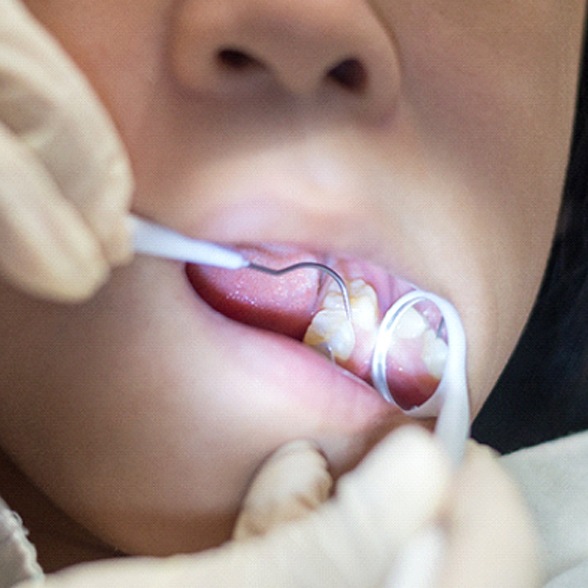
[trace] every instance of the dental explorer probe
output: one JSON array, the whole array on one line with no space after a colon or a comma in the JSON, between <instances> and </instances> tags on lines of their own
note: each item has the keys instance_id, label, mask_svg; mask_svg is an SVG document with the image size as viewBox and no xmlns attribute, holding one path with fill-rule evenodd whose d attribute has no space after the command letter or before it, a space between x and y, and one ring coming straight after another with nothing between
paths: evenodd
<instances>
[{"instance_id":1,"label":"dental explorer probe","mask_svg":"<svg viewBox=\"0 0 588 588\"><path fill-rule=\"evenodd\" d=\"M341 292L344 306L347 317L351 319L351 310L348 289L343 279L335 270L319 262L307 261L299 262L286 267L275 269L252 262L238 252L208 241L195 239L186 236L166 227L131 214L130 218L133 237L133 247L135 252L201 265L233 270L248 269L276 276L303 269L315 269L328 275L335 281Z\"/></svg>"}]
</instances>

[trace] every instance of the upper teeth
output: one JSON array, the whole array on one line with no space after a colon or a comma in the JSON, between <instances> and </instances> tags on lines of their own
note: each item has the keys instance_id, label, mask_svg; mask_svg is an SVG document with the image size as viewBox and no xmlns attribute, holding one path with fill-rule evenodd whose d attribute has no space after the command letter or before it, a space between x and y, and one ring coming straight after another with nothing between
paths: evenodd
<instances>
[{"instance_id":1,"label":"upper teeth","mask_svg":"<svg viewBox=\"0 0 588 588\"><path fill-rule=\"evenodd\" d=\"M424 317L413 307L409 307L399 318L394 333L397 338L402 339L414 339L420 337L427 330L428 325Z\"/></svg>"},{"instance_id":2,"label":"upper teeth","mask_svg":"<svg viewBox=\"0 0 588 588\"><path fill-rule=\"evenodd\" d=\"M436 378L440 380L443 374L448 355L448 345L444 340L438 337L432 329L428 329L424 336L424 343L421 357L429 373Z\"/></svg>"},{"instance_id":3,"label":"upper teeth","mask_svg":"<svg viewBox=\"0 0 588 588\"><path fill-rule=\"evenodd\" d=\"M305 334L304 343L316 348L321 351L327 351L334 359L342 361L349 359L355 345L355 334L352 326L346 314L345 310L332 310L326 309L318 312L314 317L308 329Z\"/></svg>"},{"instance_id":4,"label":"upper teeth","mask_svg":"<svg viewBox=\"0 0 588 588\"><path fill-rule=\"evenodd\" d=\"M375 336L380 323L376 291L362 279L356 279L347 284L351 313L351 321L347 315L342 295L337 284L330 284L319 311L314 316L304 336L304 343L326 354L332 359L342 363L349 360L356 346L356 333L362 333L362 339ZM448 350L446 342L437 336L427 320L416 308L409 308L399 317L389 351L393 354L395 349L402 349L403 345L402 340L420 339L421 358L430 375L438 379L442 377L447 358Z\"/></svg>"},{"instance_id":5,"label":"upper teeth","mask_svg":"<svg viewBox=\"0 0 588 588\"><path fill-rule=\"evenodd\" d=\"M375 290L363 280L357 279L348 284L352 319L353 324L355 328L371 332L376 330L379 322L378 301Z\"/></svg>"},{"instance_id":6,"label":"upper teeth","mask_svg":"<svg viewBox=\"0 0 588 588\"><path fill-rule=\"evenodd\" d=\"M330 284L322 303L321 309L314 317L304 337L304 343L323 351L328 350L334 359L340 361L347 361L353 352L356 343L355 330L375 331L378 322L377 297L374 289L362 280L358 279L347 284L351 314L351 322L347 316L342 295L336 284Z\"/></svg>"},{"instance_id":7,"label":"upper teeth","mask_svg":"<svg viewBox=\"0 0 588 588\"><path fill-rule=\"evenodd\" d=\"M394 333L396 339L411 339L422 338L422 346L421 358L426 367L429 374L440 380L444 371L448 353L448 347L445 341L437 336L437 333L431 328L423 315L413 307L405 311L399 319L396 327Z\"/></svg>"}]
</instances>

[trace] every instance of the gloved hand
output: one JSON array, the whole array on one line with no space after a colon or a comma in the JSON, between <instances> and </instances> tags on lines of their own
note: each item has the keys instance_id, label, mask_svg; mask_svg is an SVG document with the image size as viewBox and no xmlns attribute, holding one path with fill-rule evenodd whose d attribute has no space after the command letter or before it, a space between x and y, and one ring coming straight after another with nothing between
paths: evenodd
<instances>
[{"instance_id":1,"label":"gloved hand","mask_svg":"<svg viewBox=\"0 0 588 588\"><path fill-rule=\"evenodd\" d=\"M130 166L113 124L91 87L56 41L40 26L17 0L1 0L0 12L0 276L31 293L56 300L78 300L89 296L108 276L110 268L125 261L130 255L130 241L125 221L132 188Z\"/></svg>"},{"instance_id":2,"label":"gloved hand","mask_svg":"<svg viewBox=\"0 0 588 588\"><path fill-rule=\"evenodd\" d=\"M219 548L196 555L182 555L164 559L135 558L81 565L48 577L46 588L109 588L114 585L135 588L197 588L201 587L286 588L389 588L388 577L397 555L418 532L443 516L447 521L450 541L440 575L440 586L453 588L461 586L527 588L534 586L537 578L532 536L518 500L505 476L485 452L473 452L454 487L450 481L451 470L443 454L429 435L415 428L406 428L389 436L353 471L339 481L335 496L327 500L331 483L324 460L309 444L298 442L279 450L259 472L243 505L243 512L236 525L234 540ZM494 534L498 528L500 532L499 542Z\"/></svg>"},{"instance_id":3,"label":"gloved hand","mask_svg":"<svg viewBox=\"0 0 588 588\"><path fill-rule=\"evenodd\" d=\"M470 440L468 444L465 462L449 489L446 503L432 525L425 525L396 551L404 563L400 572L397 557L389 558L392 562L385 583L363 584L360 576L356 584L343 582L341 586L375 586L389 588L426 588L434 586L441 588L497 588L530 588L541 585L537 541L535 530L516 488L500 465L497 453ZM255 479L245 500L234 531L234 538L239 540L267 533L281 524L301 518L328 497L332 481L325 472L319 478L319 467L310 468L311 453L302 453L305 447L292 444L275 453ZM419 559L407 562L415 569L406 569L407 546L414 547L414 540L420 541L420 551L412 551L409 557L419 554ZM439 531L443 536L441 553L430 540L437 541ZM430 578L430 563L435 571L433 583L422 581ZM319 586L320 582L313 583L305 578L301 586ZM431 563L431 557L440 555L444 560ZM334 580L325 586L339 586ZM389 499L396 499L391 492Z\"/></svg>"},{"instance_id":4,"label":"gloved hand","mask_svg":"<svg viewBox=\"0 0 588 588\"><path fill-rule=\"evenodd\" d=\"M449 502L446 507L445 526L448 530L448 544L439 584L441 588L475 587L480 588L518 588L543 586L542 571L539 561L539 544L535 526L514 482L510 479L498 460L498 455L488 447L469 441L464 463L453 484Z\"/></svg>"}]
</instances>

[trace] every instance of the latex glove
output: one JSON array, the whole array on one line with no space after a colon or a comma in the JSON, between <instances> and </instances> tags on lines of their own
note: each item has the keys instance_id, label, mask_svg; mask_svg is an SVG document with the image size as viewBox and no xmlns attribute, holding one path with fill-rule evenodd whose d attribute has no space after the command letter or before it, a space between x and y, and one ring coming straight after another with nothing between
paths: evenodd
<instances>
[{"instance_id":1,"label":"latex glove","mask_svg":"<svg viewBox=\"0 0 588 588\"><path fill-rule=\"evenodd\" d=\"M442 588L517 588L529 588L542 585L538 557L539 550L535 530L518 490L501 466L497 454L488 447L469 441L463 466L456 476L441 516L431 525L419 532L416 537L421 549L418 559L408 562L414 569L403 569L401 575L395 560L385 583L376 586L411 588L434 586ZM319 476L320 468L310 468L311 455L302 453L301 448L291 444L277 452L255 479L243 504L243 509L236 525L234 537L239 539L268 533L279 524L300 518L315 508L328 496L332 481L324 469L324 476ZM441 562L432 562L436 573L434 582L422 582L430 573L422 571L431 561L430 547L437 551L438 544L429 545L430 540L437 542L439 531L442 535L443 546ZM287 472L299 472L294 478ZM407 553L401 549L401 558Z\"/></svg>"},{"instance_id":2,"label":"latex glove","mask_svg":"<svg viewBox=\"0 0 588 588\"><path fill-rule=\"evenodd\" d=\"M458 473L446 513L446 526L449 531L449 540L440 586L447 588L473 587L480 588L521 588L543 586L542 571L539 561L540 550L537 532L517 487L500 464L497 454L487 447L469 441L464 465Z\"/></svg>"},{"instance_id":3,"label":"latex glove","mask_svg":"<svg viewBox=\"0 0 588 588\"><path fill-rule=\"evenodd\" d=\"M68 56L17 0L1 0L0 5L0 164L0 274L13 284L34 294L58 300L76 300L85 298L104 282L111 267L125 261L130 255L130 241L125 219L130 200L132 181L129 163L112 122L89 84Z\"/></svg>"},{"instance_id":4,"label":"latex glove","mask_svg":"<svg viewBox=\"0 0 588 588\"><path fill-rule=\"evenodd\" d=\"M164 559L146 558L129 558L78 566L47 578L46 588L110 588L115 585L130 588L201 588L225 587L260 588L338 588L351 587L366 588L383 586L385 578L397 552L414 533L438 513L446 497L450 472L445 458L429 435L411 427L393 434L381 444L354 470L339 480L335 497L313 510L327 495L330 483L324 460L306 444L297 444L282 450L262 468L245 503L246 513L238 524L237 534L242 537L248 534L247 528L264 535L239 541L230 541L225 546L196 555L176 556ZM304 518L293 522L282 522L300 516Z\"/></svg>"}]
</instances>

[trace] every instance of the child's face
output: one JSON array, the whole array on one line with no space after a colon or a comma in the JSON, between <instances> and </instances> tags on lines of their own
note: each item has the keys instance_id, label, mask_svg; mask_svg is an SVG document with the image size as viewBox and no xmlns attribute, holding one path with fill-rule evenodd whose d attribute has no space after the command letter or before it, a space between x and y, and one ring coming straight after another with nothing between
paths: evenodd
<instances>
[{"instance_id":1,"label":"child's face","mask_svg":"<svg viewBox=\"0 0 588 588\"><path fill-rule=\"evenodd\" d=\"M572 123L584 4L582 0L472 0L245 0L30 0L26 3L60 40L90 78L113 115L130 152L136 176L135 211L194 236L233 243L288 244L335 259L342 254L367 261L452 301L461 313L468 336L470 396L474 414L479 410L512 350L531 307L545 267L559 205ZM351 466L373 443L402 419L374 393L300 344L243 325L216 313L196 295L182 264L140 257L119 272L94 300L80 306L58 306L34 301L6 289L0 291L3 392L0 437L8 453L63 509L102 538L124 550L158 552L196 549L223 539L244 488L258 462L283 441L302 436L317 440L338 473ZM356 60L350 67L333 68L346 60Z\"/></svg>"}]
</instances>

